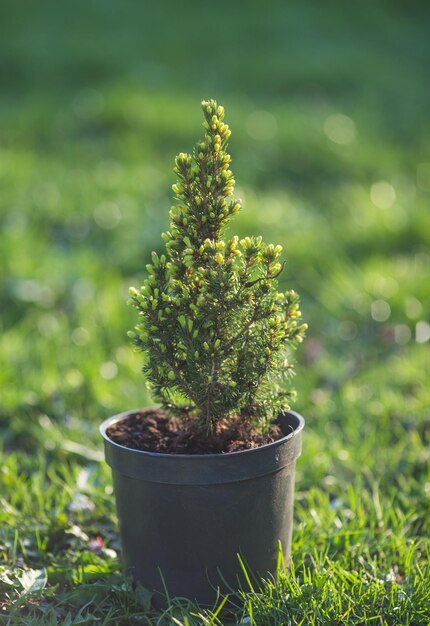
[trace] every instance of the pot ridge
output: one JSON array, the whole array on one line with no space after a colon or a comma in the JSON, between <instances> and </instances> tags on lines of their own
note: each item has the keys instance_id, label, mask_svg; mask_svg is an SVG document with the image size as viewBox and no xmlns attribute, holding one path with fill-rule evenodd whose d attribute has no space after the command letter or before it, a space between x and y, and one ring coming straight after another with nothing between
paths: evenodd
<instances>
[{"instance_id":1,"label":"pot ridge","mask_svg":"<svg viewBox=\"0 0 430 626\"><path fill-rule=\"evenodd\" d=\"M297 459L301 452L301 432L305 423L301 415L293 411L287 411L278 418L278 422L284 434L283 438L256 448L233 452L209 454L172 454L144 451L128 448L111 440L106 433L107 429L115 423L138 411L132 410L115 415L105 420L99 428L104 441L106 460L112 469L130 478L163 484L196 485L223 484L247 480L279 471Z\"/></svg>"}]
</instances>

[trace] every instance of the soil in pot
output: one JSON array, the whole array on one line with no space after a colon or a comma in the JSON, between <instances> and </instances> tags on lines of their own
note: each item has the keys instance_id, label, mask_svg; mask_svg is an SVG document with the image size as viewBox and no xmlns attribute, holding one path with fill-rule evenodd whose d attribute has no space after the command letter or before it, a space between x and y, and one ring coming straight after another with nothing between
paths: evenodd
<instances>
[{"instance_id":1,"label":"soil in pot","mask_svg":"<svg viewBox=\"0 0 430 626\"><path fill-rule=\"evenodd\" d=\"M267 434L262 434L252 429L239 417L222 420L218 423L216 431L212 436L196 430L192 421L176 416L170 417L163 410L148 408L131 414L124 419L115 423L107 430L107 434L112 441L128 448L145 451L169 454L208 454L234 452L255 448L276 441L284 436L280 426L272 424Z\"/></svg>"}]
</instances>

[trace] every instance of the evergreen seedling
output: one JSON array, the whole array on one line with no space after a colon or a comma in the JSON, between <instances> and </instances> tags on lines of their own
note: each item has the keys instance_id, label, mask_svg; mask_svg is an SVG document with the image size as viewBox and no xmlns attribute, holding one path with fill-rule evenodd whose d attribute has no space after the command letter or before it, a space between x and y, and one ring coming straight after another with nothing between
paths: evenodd
<instances>
[{"instance_id":1,"label":"evergreen seedling","mask_svg":"<svg viewBox=\"0 0 430 626\"><path fill-rule=\"evenodd\" d=\"M264 429L279 413L287 408L291 393L282 382L293 373L289 358L289 350L301 341L307 326L300 322L299 299L294 291L281 292L277 290L277 279L285 266L281 259L282 246L264 243L260 237L222 239L226 223L240 210L240 202L233 199L234 178L230 168L231 159L226 149L231 132L224 122L224 109L212 100L202 103L205 134L203 140L197 143L192 154L180 153L176 158L175 169L178 179L172 188L178 202L170 209L170 229L161 235L165 243L166 254L152 253L152 262L147 265L148 276L140 289L130 288L131 302L139 312L139 322L129 334L144 357L143 369L154 397L166 411L181 413L195 419L196 427L212 434L221 419L236 415Z\"/></svg>"}]
</instances>

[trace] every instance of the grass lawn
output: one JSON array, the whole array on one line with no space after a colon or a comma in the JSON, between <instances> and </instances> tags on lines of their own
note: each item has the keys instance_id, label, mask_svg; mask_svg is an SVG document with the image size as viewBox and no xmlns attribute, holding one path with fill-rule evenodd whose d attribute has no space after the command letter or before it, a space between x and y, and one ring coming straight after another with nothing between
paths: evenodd
<instances>
[{"instance_id":1,"label":"grass lawn","mask_svg":"<svg viewBox=\"0 0 430 626\"><path fill-rule=\"evenodd\" d=\"M192 1L153 3L78 1L66 4L43 0L39 3L3 4L0 37L0 625L146 624L191 626L199 624L427 626L430 622L430 350L430 125L428 6L423 2L363 2L347 7L342 2L232 3L224 0L212 5ZM148 592L134 588L121 571L110 471L103 460L98 424L109 415L150 403L140 371L140 356L132 352L125 332L134 325L134 312L126 306L128 285L140 283L151 250L161 247L160 232L167 227L174 154L189 149L200 134L200 99L214 97L224 104L232 131L233 169L245 207L232 224L237 235L257 234L284 247L288 261L282 284L301 292L303 316L311 328L297 359L297 409L307 420L298 472L291 573L280 573L277 581L255 582L212 612L174 601L164 615L150 610Z\"/></svg>"}]
</instances>

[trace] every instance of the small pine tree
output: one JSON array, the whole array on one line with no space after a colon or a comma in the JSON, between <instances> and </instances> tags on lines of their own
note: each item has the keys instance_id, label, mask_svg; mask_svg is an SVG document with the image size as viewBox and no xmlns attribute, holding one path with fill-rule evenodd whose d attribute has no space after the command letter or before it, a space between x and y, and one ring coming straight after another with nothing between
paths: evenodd
<instances>
[{"instance_id":1,"label":"small pine tree","mask_svg":"<svg viewBox=\"0 0 430 626\"><path fill-rule=\"evenodd\" d=\"M282 246L263 243L261 237L247 237L239 241L237 235L226 241L221 237L226 224L240 209L240 203L232 198L235 181L232 174L227 146L231 131L223 121L224 109L213 100L202 102L205 136L195 147L192 154L179 153L174 164L178 182L172 186L178 203L170 210L170 230L162 234L167 253L160 256L152 251L152 262L146 266L149 275L140 289L130 288L131 304L139 310L140 321L129 334L139 350L144 353L144 372L154 397L165 410L185 413L196 420L196 427L213 434L220 419L235 415L263 428L282 411L287 409L290 394L281 383L293 373L288 358L289 349L302 341L306 326L300 322L299 300L295 291L277 292L277 279L285 264L279 261Z\"/></svg>"}]
</instances>

